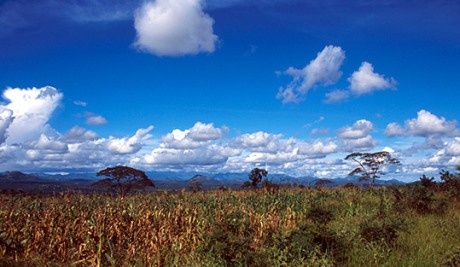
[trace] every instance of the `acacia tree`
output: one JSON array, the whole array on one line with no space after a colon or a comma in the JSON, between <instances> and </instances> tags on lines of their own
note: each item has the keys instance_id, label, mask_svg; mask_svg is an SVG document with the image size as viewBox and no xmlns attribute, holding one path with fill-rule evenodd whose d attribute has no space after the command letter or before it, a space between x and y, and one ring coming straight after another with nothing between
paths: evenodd
<instances>
[{"instance_id":1,"label":"acacia tree","mask_svg":"<svg viewBox=\"0 0 460 267\"><path fill-rule=\"evenodd\" d=\"M353 153L346 156L344 160L352 160L360 165L347 175L351 176L360 175L359 181L368 181L370 186L374 186L376 179L385 174L384 172L380 170L380 167L385 164L390 165L400 165L400 161L397 159L392 157L390 153L385 151L370 153Z\"/></svg>"},{"instance_id":2,"label":"acacia tree","mask_svg":"<svg viewBox=\"0 0 460 267\"><path fill-rule=\"evenodd\" d=\"M124 166L118 166L114 167L110 167L103 170L98 171L96 176L106 176L107 178L100 180L92 185L107 187L114 192L119 194L122 197L131 190L136 189L141 189L147 187L155 187L154 183L150 180L144 172L130 167Z\"/></svg>"},{"instance_id":3,"label":"acacia tree","mask_svg":"<svg viewBox=\"0 0 460 267\"><path fill-rule=\"evenodd\" d=\"M264 169L254 168L249 174L248 176L250 181L251 181L251 186L253 187L257 187L258 183L262 182L262 178L267 176L269 172Z\"/></svg>"}]
</instances>

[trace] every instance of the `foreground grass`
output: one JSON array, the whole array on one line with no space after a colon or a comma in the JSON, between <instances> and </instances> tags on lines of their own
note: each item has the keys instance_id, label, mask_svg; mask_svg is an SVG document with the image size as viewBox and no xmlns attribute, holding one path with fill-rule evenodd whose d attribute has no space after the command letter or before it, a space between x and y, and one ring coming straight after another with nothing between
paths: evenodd
<instances>
[{"instance_id":1,"label":"foreground grass","mask_svg":"<svg viewBox=\"0 0 460 267\"><path fill-rule=\"evenodd\" d=\"M460 210L457 205L442 194L436 195L431 203L432 209L422 212L397 201L390 189L382 188L371 190L337 188L328 190L313 190L293 188L283 189L273 192L262 190L163 193L141 194L120 198L97 195L65 194L57 196L20 196L0 195L0 265L15 266L85 266L443 266L457 266L460 262ZM436 205L444 202L442 212Z\"/></svg>"}]
</instances>

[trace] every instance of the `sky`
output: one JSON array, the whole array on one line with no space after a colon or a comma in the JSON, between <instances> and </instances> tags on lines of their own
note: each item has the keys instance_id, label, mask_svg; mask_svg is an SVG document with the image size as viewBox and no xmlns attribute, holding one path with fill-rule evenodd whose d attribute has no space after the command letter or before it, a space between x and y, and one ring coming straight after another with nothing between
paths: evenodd
<instances>
[{"instance_id":1,"label":"sky","mask_svg":"<svg viewBox=\"0 0 460 267\"><path fill-rule=\"evenodd\" d=\"M145 171L248 172L255 167L264 167L271 173L324 178L345 177L356 165L343 159L352 152L370 153L387 150L403 164L386 169L386 177L409 181L418 179L421 175L438 176L440 169L453 170L460 162L459 92L460 76L460 2L448 0L415 1L333 0L145 0L2 0L0 7L0 171L49 172L95 171L114 165L128 165Z\"/></svg>"}]
</instances>

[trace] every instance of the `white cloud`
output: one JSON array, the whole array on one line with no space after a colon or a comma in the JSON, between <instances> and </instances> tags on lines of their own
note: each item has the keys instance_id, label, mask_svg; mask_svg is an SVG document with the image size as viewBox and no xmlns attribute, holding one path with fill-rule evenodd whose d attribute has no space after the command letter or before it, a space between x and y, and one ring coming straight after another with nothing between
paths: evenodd
<instances>
[{"instance_id":1,"label":"white cloud","mask_svg":"<svg viewBox=\"0 0 460 267\"><path fill-rule=\"evenodd\" d=\"M198 122L191 128L186 130L182 130L176 129L166 135L162 138L162 142L161 146L166 148L185 149L192 149L197 148L205 144L218 139L222 138L223 133L223 129L219 128L215 128L212 123L208 124Z\"/></svg>"},{"instance_id":2,"label":"white cloud","mask_svg":"<svg viewBox=\"0 0 460 267\"><path fill-rule=\"evenodd\" d=\"M66 144L58 140L55 140L43 134L39 138L36 142L32 142L34 148L42 151L60 154L68 152L68 148Z\"/></svg>"},{"instance_id":3,"label":"white cloud","mask_svg":"<svg viewBox=\"0 0 460 267\"><path fill-rule=\"evenodd\" d=\"M64 134L61 139L68 143L80 143L86 141L95 140L99 138L97 134L98 133L93 132L77 126L74 126L74 127Z\"/></svg>"},{"instance_id":4,"label":"white cloud","mask_svg":"<svg viewBox=\"0 0 460 267\"><path fill-rule=\"evenodd\" d=\"M299 144L298 149L298 154L307 156L309 158L323 158L330 154L337 152L338 148L337 144L331 141L325 144L321 141L320 140L316 140L312 142L306 142Z\"/></svg>"},{"instance_id":5,"label":"white cloud","mask_svg":"<svg viewBox=\"0 0 460 267\"><path fill-rule=\"evenodd\" d=\"M148 155L144 156L144 162L147 164L169 166L180 168L186 165L210 165L223 164L232 156L236 156L240 154L239 150L228 148L214 144L207 145L194 149L176 149L160 147L155 149Z\"/></svg>"},{"instance_id":6,"label":"white cloud","mask_svg":"<svg viewBox=\"0 0 460 267\"><path fill-rule=\"evenodd\" d=\"M308 91L315 86L321 85L324 86L330 85L336 83L342 75L340 68L345 58L345 53L341 47L331 45L326 47L316 55L318 56L302 69L297 69L293 67L290 67L283 73L293 77L293 80L284 88L280 88L278 93L277 98L282 100L283 103L297 103L303 100Z\"/></svg>"},{"instance_id":7,"label":"white cloud","mask_svg":"<svg viewBox=\"0 0 460 267\"><path fill-rule=\"evenodd\" d=\"M63 96L56 88L49 86L39 88L29 88L25 89L17 88L7 88L3 94L3 98L9 102L6 106L0 108L7 109L12 112L12 118L14 118L7 129L7 135L6 142L9 144L26 142L37 138L46 130L47 124L53 112L60 103Z\"/></svg>"},{"instance_id":8,"label":"white cloud","mask_svg":"<svg viewBox=\"0 0 460 267\"><path fill-rule=\"evenodd\" d=\"M323 103L330 104L341 102L349 98L350 93L346 90L342 90L336 89L338 90L334 90L328 93L326 93L326 98Z\"/></svg>"},{"instance_id":9,"label":"white cloud","mask_svg":"<svg viewBox=\"0 0 460 267\"><path fill-rule=\"evenodd\" d=\"M391 123L386 127L385 134L388 136L396 136L411 135L418 136L427 137L431 135L444 135L448 136L457 133L456 127L457 121L447 121L444 117L440 117L440 118L426 110L420 110L417 114L417 118L406 120L404 127L403 127L396 123Z\"/></svg>"},{"instance_id":10,"label":"white cloud","mask_svg":"<svg viewBox=\"0 0 460 267\"><path fill-rule=\"evenodd\" d=\"M197 122L190 130L188 134L189 137L194 140L199 141L204 141L220 139L222 136L222 130L218 128L215 128L213 124L212 123L206 124L199 122Z\"/></svg>"},{"instance_id":11,"label":"white cloud","mask_svg":"<svg viewBox=\"0 0 460 267\"><path fill-rule=\"evenodd\" d=\"M223 164L227 161L229 157L237 156L241 153L238 149L227 146L219 145L222 141L223 133L226 129L226 127L216 129L212 123L208 124L197 122L192 128L184 130L176 129L162 137L159 146L153 149L150 154L146 155L142 158L138 158L134 161L149 165L164 166L175 168L180 168L192 166L218 165Z\"/></svg>"},{"instance_id":12,"label":"white cloud","mask_svg":"<svg viewBox=\"0 0 460 267\"><path fill-rule=\"evenodd\" d=\"M61 134L48 125L49 118L60 102L62 95L53 87L37 89L11 89L14 97L5 97L6 101L0 108L0 139L6 142L0 143L0 168L7 170L63 170L79 168L97 169L116 164L134 164L142 168L159 170L184 169L192 171L200 171L211 170L216 172L229 171L247 172L256 166L268 167L271 173L284 173L292 175L309 175L329 177L342 177L350 171L350 166L342 161L344 152L367 150L375 148L378 143L371 135L374 129L373 123L366 120L359 120L351 125L338 129L336 138L327 138L303 140L262 131L229 137L228 127L215 127L213 123L196 122L190 129L176 129L158 139L151 139L153 126L137 130L134 136L102 138L95 132L76 126ZM425 144L417 146L418 150L428 150L432 153L427 160L415 159L410 167L401 170L405 176L418 175L417 171L427 170L431 167L440 169L460 163L460 139L455 121L450 121L422 110L415 119L407 120L403 127L395 123L387 129L400 135L413 135L425 137ZM21 117L25 126L31 119L41 119L40 123L35 126L32 136L13 143L8 142L11 126ZM401 156L401 160L407 160L401 152L401 145L384 143L382 149ZM328 134L328 129L314 129L312 133ZM320 123L325 118L321 117L313 123Z\"/></svg>"},{"instance_id":13,"label":"white cloud","mask_svg":"<svg viewBox=\"0 0 460 267\"><path fill-rule=\"evenodd\" d=\"M386 79L384 76L374 72L374 68L371 64L367 62L363 62L358 71L356 71L347 79L350 83L350 90L353 94L357 95L361 95L371 93L378 90L383 90L390 89L395 87L396 81L392 78Z\"/></svg>"},{"instance_id":14,"label":"white cloud","mask_svg":"<svg viewBox=\"0 0 460 267\"><path fill-rule=\"evenodd\" d=\"M13 113L11 110L7 109L2 109L0 105L0 145L5 142L5 141L7 137L7 130L13 120L13 116L12 118Z\"/></svg>"},{"instance_id":15,"label":"white cloud","mask_svg":"<svg viewBox=\"0 0 460 267\"><path fill-rule=\"evenodd\" d=\"M260 131L250 134L244 134L235 138L233 141L232 145L239 148L246 149L252 152L260 152L275 153L279 151L287 152L292 150L296 142L295 138L283 139L281 134L273 134Z\"/></svg>"},{"instance_id":16,"label":"white cloud","mask_svg":"<svg viewBox=\"0 0 460 267\"><path fill-rule=\"evenodd\" d=\"M391 123L389 124L388 124L385 130L385 134L388 136L398 136L403 135L405 134L405 130L399 124L395 123Z\"/></svg>"},{"instance_id":17,"label":"white cloud","mask_svg":"<svg viewBox=\"0 0 460 267\"><path fill-rule=\"evenodd\" d=\"M451 138L443 143L442 146L431 154L427 160L425 156L416 163L414 168L420 168L420 166L432 167L435 166L439 169L445 169L449 167L454 166L460 165L460 137L454 137L456 138Z\"/></svg>"},{"instance_id":18,"label":"white cloud","mask_svg":"<svg viewBox=\"0 0 460 267\"><path fill-rule=\"evenodd\" d=\"M196 54L202 52L213 52L218 38L213 32L213 19L207 14L203 12L202 8L203 4L201 0L157 0L155 1L147 1L139 8L135 14L135 27L137 34L136 40L134 45L140 49L159 56L176 56L192 54Z\"/></svg>"},{"instance_id":19,"label":"white cloud","mask_svg":"<svg viewBox=\"0 0 460 267\"><path fill-rule=\"evenodd\" d=\"M377 141L373 139L370 135L364 137L356 139L346 139L342 141L341 150L344 151L349 152L353 152L357 150L363 151L373 149L378 143Z\"/></svg>"},{"instance_id":20,"label":"white cloud","mask_svg":"<svg viewBox=\"0 0 460 267\"><path fill-rule=\"evenodd\" d=\"M341 150L349 152L357 150L368 150L373 148L379 143L370 136L370 134L373 130L373 123L369 121L365 120L358 120L351 126L344 127L338 130L337 134L339 139L342 139Z\"/></svg>"},{"instance_id":21,"label":"white cloud","mask_svg":"<svg viewBox=\"0 0 460 267\"><path fill-rule=\"evenodd\" d=\"M298 155L293 151L294 152L282 152L272 153L254 152L250 153L245 159L245 162L250 163L254 163L273 164L277 165L281 164L285 164L289 162L296 161L299 159Z\"/></svg>"},{"instance_id":22,"label":"white cloud","mask_svg":"<svg viewBox=\"0 0 460 267\"><path fill-rule=\"evenodd\" d=\"M149 134L153 129L153 126L149 126L149 127L145 129L141 129L137 130L135 135L129 138L127 137L122 138L118 138L110 137L107 143L107 147L110 152L117 154L130 154L138 152L142 148L144 140L148 139L153 135Z\"/></svg>"},{"instance_id":23,"label":"white cloud","mask_svg":"<svg viewBox=\"0 0 460 267\"><path fill-rule=\"evenodd\" d=\"M365 120L359 120L354 123L352 127L347 127L341 128L338 132L338 137L344 139L357 139L365 137L371 132L373 131L373 126L372 122Z\"/></svg>"},{"instance_id":24,"label":"white cloud","mask_svg":"<svg viewBox=\"0 0 460 267\"><path fill-rule=\"evenodd\" d=\"M89 125L93 126L100 125L104 125L108 123L108 122L103 116L89 113L86 116L86 124Z\"/></svg>"},{"instance_id":25,"label":"white cloud","mask_svg":"<svg viewBox=\"0 0 460 267\"><path fill-rule=\"evenodd\" d=\"M460 137L457 137L451 141L445 143L445 150L448 155L453 156L460 156Z\"/></svg>"}]
</instances>

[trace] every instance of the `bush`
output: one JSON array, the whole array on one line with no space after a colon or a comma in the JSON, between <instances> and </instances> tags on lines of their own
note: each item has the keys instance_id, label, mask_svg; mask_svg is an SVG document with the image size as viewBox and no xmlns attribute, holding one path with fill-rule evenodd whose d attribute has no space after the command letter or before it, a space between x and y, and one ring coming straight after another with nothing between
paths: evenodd
<instances>
[{"instance_id":1,"label":"bush","mask_svg":"<svg viewBox=\"0 0 460 267\"><path fill-rule=\"evenodd\" d=\"M372 242L383 243L389 245L393 245L398 236L399 232L407 230L407 224L404 219L395 217L397 218L387 218L383 221L378 218L363 222L360 226L360 234L363 239L368 242Z\"/></svg>"},{"instance_id":2,"label":"bush","mask_svg":"<svg viewBox=\"0 0 460 267\"><path fill-rule=\"evenodd\" d=\"M441 186L442 189L449 194L449 196L453 198L458 199L460 198L460 174L455 175L450 173L449 171L442 170L440 173L440 178L443 182ZM460 171L460 166L457 166L457 170Z\"/></svg>"},{"instance_id":3,"label":"bush","mask_svg":"<svg viewBox=\"0 0 460 267\"><path fill-rule=\"evenodd\" d=\"M406 209L411 209L415 210L419 214L436 214L441 215L446 213L448 207L448 203L443 199L435 199L433 191L427 187L418 184L405 188L404 192L400 192L398 188L393 188L393 193L396 199L394 207L397 212L402 212Z\"/></svg>"}]
</instances>

